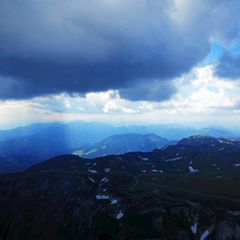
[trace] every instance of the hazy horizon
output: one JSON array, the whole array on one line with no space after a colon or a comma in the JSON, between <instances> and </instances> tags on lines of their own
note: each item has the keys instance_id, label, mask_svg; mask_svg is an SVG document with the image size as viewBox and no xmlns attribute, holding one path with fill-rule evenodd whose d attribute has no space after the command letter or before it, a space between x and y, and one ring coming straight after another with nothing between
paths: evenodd
<instances>
[{"instance_id":1,"label":"hazy horizon","mask_svg":"<svg viewBox=\"0 0 240 240\"><path fill-rule=\"evenodd\" d=\"M151 127L160 127L172 129L191 129L200 130L204 129L221 130L232 132L236 131L236 134L240 133L240 127L236 126L237 127L227 127L219 125L207 125L199 123L200 124L190 124L168 123L150 123L128 122L121 122L121 123L102 121L73 120L71 121L51 121L33 122L14 125L0 125L0 131L6 131L15 129L19 128L23 128L31 126L44 125L50 125L65 124L67 125L76 123L95 124L102 124L115 127L132 127L137 126L142 127L140 126Z\"/></svg>"}]
</instances>

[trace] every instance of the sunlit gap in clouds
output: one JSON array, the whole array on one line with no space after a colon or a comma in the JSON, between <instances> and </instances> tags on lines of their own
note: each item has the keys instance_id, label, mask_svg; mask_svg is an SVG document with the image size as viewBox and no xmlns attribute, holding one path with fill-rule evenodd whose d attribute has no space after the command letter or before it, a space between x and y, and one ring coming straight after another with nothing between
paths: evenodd
<instances>
[{"instance_id":1,"label":"sunlit gap in clouds","mask_svg":"<svg viewBox=\"0 0 240 240\"><path fill-rule=\"evenodd\" d=\"M214 65L206 65L206 66L194 68L190 73L183 75L180 79L176 79L176 84L178 91L171 99L159 102L141 101L132 101L123 99L117 91L110 90L106 92L94 93L89 93L84 96L63 94L35 98L27 100L8 100L0 103L1 119L0 119L2 127L7 121L9 127L35 122L52 122L56 121L61 122L73 121L77 120L107 122L114 124L120 124L139 123L143 124L152 123L179 123L184 124L189 123L198 125L201 124L207 124L213 122L220 125L236 126L239 119L239 113L238 106L240 101L238 92L239 86L239 82L226 79L222 79L214 75Z\"/></svg>"}]
</instances>

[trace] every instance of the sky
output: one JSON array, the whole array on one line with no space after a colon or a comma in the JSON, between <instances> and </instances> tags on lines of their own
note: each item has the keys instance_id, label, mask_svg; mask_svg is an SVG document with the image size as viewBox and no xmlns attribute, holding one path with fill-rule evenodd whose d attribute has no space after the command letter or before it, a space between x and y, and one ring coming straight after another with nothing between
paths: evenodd
<instances>
[{"instance_id":1,"label":"sky","mask_svg":"<svg viewBox=\"0 0 240 240\"><path fill-rule=\"evenodd\" d=\"M237 127L240 120L240 4L240 0L99 0L1 0L0 5L0 128L8 128L35 122L84 120L117 123L138 123L142 124L165 123L192 125L218 125L231 128Z\"/></svg>"}]
</instances>

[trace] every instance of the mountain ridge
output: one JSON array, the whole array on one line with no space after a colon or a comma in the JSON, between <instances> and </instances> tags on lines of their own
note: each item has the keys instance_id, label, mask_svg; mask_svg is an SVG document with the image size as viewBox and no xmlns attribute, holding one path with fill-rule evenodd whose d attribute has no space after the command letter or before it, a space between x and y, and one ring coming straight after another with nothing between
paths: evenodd
<instances>
[{"instance_id":1,"label":"mountain ridge","mask_svg":"<svg viewBox=\"0 0 240 240\"><path fill-rule=\"evenodd\" d=\"M89 144L86 148L78 149L72 153L83 157L92 158L109 155L116 154L121 154L129 152L140 151L146 152L151 151L156 148L160 148L168 144L172 144L177 141L172 140L172 141L152 133L146 134L129 133L123 134L113 135L104 139L99 142L94 144Z\"/></svg>"},{"instance_id":2,"label":"mountain ridge","mask_svg":"<svg viewBox=\"0 0 240 240\"><path fill-rule=\"evenodd\" d=\"M149 152L133 152L120 155L113 155L91 159L82 158L75 155L64 155L55 157L33 166L25 171L17 174L0 175L0 234L9 239L20 239L38 237L38 239L66 239L75 239L78 235L79 239L132 239L136 238L147 239L199 239L207 233L211 239L239 239L240 235L240 215L238 210L240 206L240 195L238 190L240 179L240 150L237 145L224 142L220 142L217 146L208 145L185 144L181 143L169 146Z\"/></svg>"}]
</instances>

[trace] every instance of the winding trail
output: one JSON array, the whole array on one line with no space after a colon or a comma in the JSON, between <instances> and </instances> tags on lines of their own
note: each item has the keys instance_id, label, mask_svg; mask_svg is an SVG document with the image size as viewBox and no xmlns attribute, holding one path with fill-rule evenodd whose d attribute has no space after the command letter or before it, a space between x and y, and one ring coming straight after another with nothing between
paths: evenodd
<instances>
[{"instance_id":1,"label":"winding trail","mask_svg":"<svg viewBox=\"0 0 240 240\"><path fill-rule=\"evenodd\" d=\"M138 183L137 177L133 176L135 182L134 183L129 189L129 191L133 191L134 187L135 188Z\"/></svg>"},{"instance_id":2,"label":"winding trail","mask_svg":"<svg viewBox=\"0 0 240 240\"><path fill-rule=\"evenodd\" d=\"M139 182L141 182L145 184L150 184L160 188L164 188L169 190L172 191L178 191L193 195L206 197L209 198L214 198L219 200L230 201L232 204L233 202L239 206L240 206L240 200L235 198L227 197L219 195L207 193L199 192L194 191L185 189L183 188L175 187L167 185L162 185L162 184L145 181L139 180L137 178L144 175L140 174L142 175L133 176L135 181L135 182L129 189L130 192L132 192Z\"/></svg>"}]
</instances>

